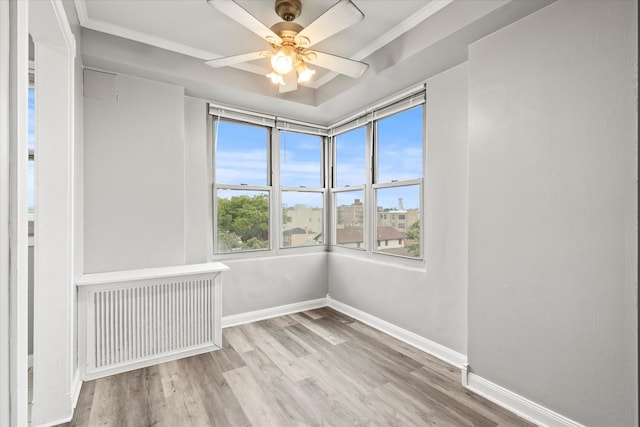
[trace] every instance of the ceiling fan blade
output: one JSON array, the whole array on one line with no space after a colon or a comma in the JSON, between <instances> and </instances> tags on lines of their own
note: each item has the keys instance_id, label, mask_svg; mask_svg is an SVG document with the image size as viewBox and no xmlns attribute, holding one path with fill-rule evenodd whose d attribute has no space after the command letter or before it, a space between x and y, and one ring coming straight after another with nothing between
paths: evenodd
<instances>
[{"instance_id":1,"label":"ceiling fan blade","mask_svg":"<svg viewBox=\"0 0 640 427\"><path fill-rule=\"evenodd\" d=\"M305 47L315 44L355 24L364 18L364 14L349 0L341 0L301 31L296 37L296 42L301 38L305 38L309 40L309 44Z\"/></svg>"},{"instance_id":2,"label":"ceiling fan blade","mask_svg":"<svg viewBox=\"0 0 640 427\"><path fill-rule=\"evenodd\" d=\"M281 44L282 40L279 36L270 29L233 0L207 0L207 2L221 12L234 20L270 43Z\"/></svg>"},{"instance_id":3,"label":"ceiling fan blade","mask_svg":"<svg viewBox=\"0 0 640 427\"><path fill-rule=\"evenodd\" d=\"M343 74L353 78L358 78L362 76L369 66L368 64L342 57L317 51L314 50L315 58L312 53L307 61L323 68Z\"/></svg>"},{"instance_id":4,"label":"ceiling fan blade","mask_svg":"<svg viewBox=\"0 0 640 427\"><path fill-rule=\"evenodd\" d=\"M292 71L283 76L284 84L279 84L279 93L285 93L297 90L298 85L297 82L297 74L295 70Z\"/></svg>"},{"instance_id":5,"label":"ceiling fan blade","mask_svg":"<svg viewBox=\"0 0 640 427\"><path fill-rule=\"evenodd\" d=\"M271 51L259 51L255 52L237 55L218 58L211 60L205 62L206 65L216 68L228 66L233 65L244 62L247 62L271 56L274 53Z\"/></svg>"}]
</instances>

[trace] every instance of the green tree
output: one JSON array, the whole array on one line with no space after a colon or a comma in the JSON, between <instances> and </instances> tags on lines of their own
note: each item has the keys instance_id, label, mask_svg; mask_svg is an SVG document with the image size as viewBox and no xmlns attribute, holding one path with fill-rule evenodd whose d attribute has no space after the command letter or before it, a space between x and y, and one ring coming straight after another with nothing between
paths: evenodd
<instances>
[{"instance_id":1,"label":"green tree","mask_svg":"<svg viewBox=\"0 0 640 427\"><path fill-rule=\"evenodd\" d=\"M269 202L266 193L252 196L245 195L235 196L228 199L218 198L218 240L219 250L227 251L239 247L249 249L267 248L268 244L269 218ZM220 247L221 243L225 245L224 249ZM222 241L219 236L223 236Z\"/></svg>"},{"instance_id":2,"label":"green tree","mask_svg":"<svg viewBox=\"0 0 640 427\"><path fill-rule=\"evenodd\" d=\"M406 248L413 256L418 257L420 256L420 235L421 237L420 228L420 221L417 221L412 224L405 233L407 245Z\"/></svg>"}]
</instances>

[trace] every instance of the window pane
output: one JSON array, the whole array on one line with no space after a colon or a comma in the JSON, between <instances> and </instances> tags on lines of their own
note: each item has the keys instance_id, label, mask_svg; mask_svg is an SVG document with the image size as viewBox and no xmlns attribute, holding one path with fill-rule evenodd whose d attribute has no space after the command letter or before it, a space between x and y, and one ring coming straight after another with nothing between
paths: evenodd
<instances>
[{"instance_id":1,"label":"window pane","mask_svg":"<svg viewBox=\"0 0 640 427\"><path fill-rule=\"evenodd\" d=\"M265 191L217 190L217 253L224 253L236 251L267 249L269 245L269 192Z\"/></svg>"},{"instance_id":2,"label":"window pane","mask_svg":"<svg viewBox=\"0 0 640 427\"><path fill-rule=\"evenodd\" d=\"M335 193L336 219L336 244L342 246L365 249L363 228L364 221L363 191L359 190L357 191L350 191Z\"/></svg>"},{"instance_id":3,"label":"window pane","mask_svg":"<svg viewBox=\"0 0 640 427\"><path fill-rule=\"evenodd\" d=\"M280 172L281 186L290 187L301 187L318 188L322 187L322 158L321 154L322 146L322 140L320 136L289 132L282 131L280 134Z\"/></svg>"},{"instance_id":4,"label":"window pane","mask_svg":"<svg viewBox=\"0 0 640 427\"><path fill-rule=\"evenodd\" d=\"M28 210L29 213L35 213L35 163L34 159L35 141L35 93L34 88L28 88L28 145L29 157L27 171L27 188Z\"/></svg>"},{"instance_id":5,"label":"window pane","mask_svg":"<svg viewBox=\"0 0 640 427\"><path fill-rule=\"evenodd\" d=\"M365 127L361 127L336 136L336 176L335 187L341 187L361 185L366 184L366 175L365 171L366 159L366 134Z\"/></svg>"},{"instance_id":6,"label":"window pane","mask_svg":"<svg viewBox=\"0 0 640 427\"><path fill-rule=\"evenodd\" d=\"M214 120L214 124L217 128L216 135L215 177L216 183L227 184L268 185L268 139L269 133L268 128L220 120Z\"/></svg>"},{"instance_id":7,"label":"window pane","mask_svg":"<svg viewBox=\"0 0 640 427\"><path fill-rule=\"evenodd\" d=\"M420 185L413 185L380 189L376 190L377 213L376 218L376 249L381 252L411 257L420 257L421 252L420 247L421 243L420 234L421 225L420 204Z\"/></svg>"},{"instance_id":8,"label":"window pane","mask_svg":"<svg viewBox=\"0 0 640 427\"><path fill-rule=\"evenodd\" d=\"M35 213L35 164L34 160L29 159L27 166L27 188L28 210L29 213Z\"/></svg>"},{"instance_id":9,"label":"window pane","mask_svg":"<svg viewBox=\"0 0 640 427\"><path fill-rule=\"evenodd\" d=\"M284 191L282 194L282 224L283 228L282 237L282 247L289 247L315 245L322 244L324 239L323 232L323 193L307 192L296 192Z\"/></svg>"},{"instance_id":10,"label":"window pane","mask_svg":"<svg viewBox=\"0 0 640 427\"><path fill-rule=\"evenodd\" d=\"M422 178L423 116L423 106L418 106L383 119L377 122L377 183L397 181Z\"/></svg>"},{"instance_id":11,"label":"window pane","mask_svg":"<svg viewBox=\"0 0 640 427\"><path fill-rule=\"evenodd\" d=\"M30 151L35 149L35 93L34 88L29 88L28 91L28 147Z\"/></svg>"}]
</instances>

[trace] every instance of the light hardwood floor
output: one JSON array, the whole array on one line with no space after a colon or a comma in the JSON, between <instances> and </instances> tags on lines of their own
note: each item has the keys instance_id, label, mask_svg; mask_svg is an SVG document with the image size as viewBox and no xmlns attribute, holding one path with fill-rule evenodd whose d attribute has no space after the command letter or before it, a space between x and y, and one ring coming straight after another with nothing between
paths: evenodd
<instances>
[{"instance_id":1,"label":"light hardwood floor","mask_svg":"<svg viewBox=\"0 0 640 427\"><path fill-rule=\"evenodd\" d=\"M526 426L533 425L460 386L460 370L328 307L225 329L223 335L224 349L84 383L71 426L291 426L345 426L360 425L393 426Z\"/></svg>"}]
</instances>

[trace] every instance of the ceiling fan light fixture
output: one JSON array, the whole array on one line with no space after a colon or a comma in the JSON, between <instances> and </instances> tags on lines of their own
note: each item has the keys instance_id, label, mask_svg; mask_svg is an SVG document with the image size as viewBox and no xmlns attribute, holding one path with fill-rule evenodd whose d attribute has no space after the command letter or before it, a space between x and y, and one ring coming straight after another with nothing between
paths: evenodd
<instances>
[{"instance_id":1,"label":"ceiling fan light fixture","mask_svg":"<svg viewBox=\"0 0 640 427\"><path fill-rule=\"evenodd\" d=\"M304 62L300 62L302 63L297 67L298 78L298 82L301 83L308 82L316 72L314 69L310 69Z\"/></svg>"},{"instance_id":2,"label":"ceiling fan light fixture","mask_svg":"<svg viewBox=\"0 0 640 427\"><path fill-rule=\"evenodd\" d=\"M279 74L284 75L289 73L293 69L294 59L293 55L289 51L286 47L282 47L276 54L271 57L271 63L273 70Z\"/></svg>"},{"instance_id":3,"label":"ceiling fan light fixture","mask_svg":"<svg viewBox=\"0 0 640 427\"><path fill-rule=\"evenodd\" d=\"M283 75L274 71L266 75L266 77L267 77L275 84L279 84L283 85L285 84L284 80Z\"/></svg>"}]
</instances>

